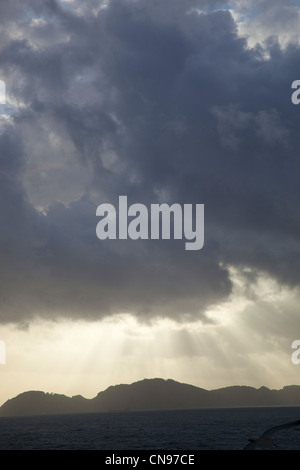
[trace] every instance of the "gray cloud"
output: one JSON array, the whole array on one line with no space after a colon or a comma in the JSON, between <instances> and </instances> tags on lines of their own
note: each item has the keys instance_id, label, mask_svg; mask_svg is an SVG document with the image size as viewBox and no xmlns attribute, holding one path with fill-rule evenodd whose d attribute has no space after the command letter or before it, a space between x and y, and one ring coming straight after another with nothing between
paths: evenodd
<instances>
[{"instance_id":1,"label":"gray cloud","mask_svg":"<svg viewBox=\"0 0 300 470\"><path fill-rule=\"evenodd\" d=\"M299 2L296 0L288 0L284 2L276 0L271 3L269 0L236 0L233 2L239 19L239 27L242 33L248 36L251 44L269 42L272 38L279 41L282 46L286 46L290 41L299 45L299 23L300 19L299 8Z\"/></svg>"},{"instance_id":2,"label":"gray cloud","mask_svg":"<svg viewBox=\"0 0 300 470\"><path fill-rule=\"evenodd\" d=\"M268 59L260 46L249 50L245 39L238 36L236 23L229 11L208 9L205 1L180 2L110 1L103 9L100 2L89 2L90 10L78 3L52 2L14 2L16 7L1 6L3 18L11 27L5 29L0 55L1 72L14 105L10 123L3 125L0 142L1 192L1 321L21 322L38 316L49 317L100 318L114 313L131 312L143 320L163 316L179 319L204 319L207 308L228 298L232 288L227 265L248 266L253 270L267 273L283 284L294 286L299 284L299 158L298 108L290 103L290 83L297 78L300 49L296 44L281 49L274 38L268 46ZM154 241L101 241L96 238L96 206L103 202L117 203L120 194L128 195L130 203L176 202L205 204L205 247L199 252L186 252L182 242Z\"/></svg>"}]
</instances>

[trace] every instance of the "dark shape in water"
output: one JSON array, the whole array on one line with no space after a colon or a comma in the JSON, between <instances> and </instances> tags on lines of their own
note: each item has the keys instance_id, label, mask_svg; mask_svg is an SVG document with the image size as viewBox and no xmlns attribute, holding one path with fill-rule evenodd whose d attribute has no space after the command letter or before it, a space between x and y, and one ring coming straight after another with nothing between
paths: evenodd
<instances>
[{"instance_id":1,"label":"dark shape in water","mask_svg":"<svg viewBox=\"0 0 300 470\"><path fill-rule=\"evenodd\" d=\"M244 448L244 450L253 450L257 448L257 447L262 448L270 448L277 447L272 438L271 439L272 434L283 429L285 429L295 427L300 425L300 420L296 420L298 421L295 421L273 427L264 432L263 434L256 439L249 439L249 444L247 444Z\"/></svg>"}]
</instances>

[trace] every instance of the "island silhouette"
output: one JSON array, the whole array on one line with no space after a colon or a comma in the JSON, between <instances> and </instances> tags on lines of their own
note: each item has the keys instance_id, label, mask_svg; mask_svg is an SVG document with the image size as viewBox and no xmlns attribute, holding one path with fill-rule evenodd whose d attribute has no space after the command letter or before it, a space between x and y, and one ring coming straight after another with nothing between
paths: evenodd
<instances>
[{"instance_id":1,"label":"island silhouette","mask_svg":"<svg viewBox=\"0 0 300 470\"><path fill-rule=\"evenodd\" d=\"M284 406L300 406L300 386L296 385L286 386L279 390L270 389L266 387L255 388L248 386L231 386L214 390L208 390L170 379L152 378L154 379L146 379L129 384L123 384L111 386L97 394L94 398L88 399L80 395L70 397L60 394L41 391L26 391L7 401L0 407L0 416L15 416L84 413L127 411L158 410L210 408L237 407Z\"/></svg>"}]
</instances>

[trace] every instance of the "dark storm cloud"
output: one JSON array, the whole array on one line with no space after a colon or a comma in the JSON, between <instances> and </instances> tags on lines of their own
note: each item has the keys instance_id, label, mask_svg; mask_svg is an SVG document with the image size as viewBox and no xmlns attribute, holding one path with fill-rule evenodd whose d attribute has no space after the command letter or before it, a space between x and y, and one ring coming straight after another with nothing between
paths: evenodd
<instances>
[{"instance_id":1,"label":"dark storm cloud","mask_svg":"<svg viewBox=\"0 0 300 470\"><path fill-rule=\"evenodd\" d=\"M238 37L236 24L228 10L207 11L212 2L157 2L114 0L101 9L99 2L76 3L50 2L15 2L16 10L2 6L3 20L7 22L0 54L1 71L11 95L19 105L10 123L3 124L0 143L1 187L1 317L4 322L25 320L36 316L73 316L77 318L97 318L118 312L131 312L143 318L162 316L205 319L205 309L229 297L232 288L226 265L244 266L267 273L281 282L293 286L299 283L299 157L298 109L290 103L291 84L297 77L300 49L295 45L281 49L274 38L269 44L267 60L260 46L249 50L245 40ZM116 203L121 194L128 195L129 201L149 204L157 202L205 203L205 246L200 252L186 252L182 241L101 241L96 238L96 206L104 202Z\"/></svg>"}]
</instances>

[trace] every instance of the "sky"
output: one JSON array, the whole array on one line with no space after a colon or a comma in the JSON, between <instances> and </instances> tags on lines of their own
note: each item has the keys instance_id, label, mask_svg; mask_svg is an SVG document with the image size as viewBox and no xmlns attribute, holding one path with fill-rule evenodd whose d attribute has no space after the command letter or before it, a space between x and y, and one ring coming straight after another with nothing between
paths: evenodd
<instances>
[{"instance_id":1,"label":"sky","mask_svg":"<svg viewBox=\"0 0 300 470\"><path fill-rule=\"evenodd\" d=\"M26 390L41 390L91 398L109 386L154 377L169 378L208 389L237 385L276 388L299 383L300 365L292 364L292 342L300 338L300 222L299 213L300 191L300 107L292 103L292 81L300 79L300 2L289 0L184 0L46 0L14 0L0 3L0 79L6 83L6 103L0 105L0 340L5 343L6 363L0 365L0 404ZM120 195L127 195L128 204L205 204L204 246L199 250L185 250L183 239L98 239L96 208L105 203L117 206Z\"/></svg>"}]
</instances>

